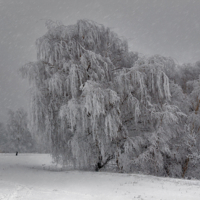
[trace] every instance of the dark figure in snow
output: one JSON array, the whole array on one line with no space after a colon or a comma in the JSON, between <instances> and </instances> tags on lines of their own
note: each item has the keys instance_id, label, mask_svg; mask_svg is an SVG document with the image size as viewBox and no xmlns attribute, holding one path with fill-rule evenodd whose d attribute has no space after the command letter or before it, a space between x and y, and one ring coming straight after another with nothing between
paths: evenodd
<instances>
[{"instance_id":1,"label":"dark figure in snow","mask_svg":"<svg viewBox=\"0 0 200 200\"><path fill-rule=\"evenodd\" d=\"M18 155L18 151L16 151L16 157Z\"/></svg>"}]
</instances>

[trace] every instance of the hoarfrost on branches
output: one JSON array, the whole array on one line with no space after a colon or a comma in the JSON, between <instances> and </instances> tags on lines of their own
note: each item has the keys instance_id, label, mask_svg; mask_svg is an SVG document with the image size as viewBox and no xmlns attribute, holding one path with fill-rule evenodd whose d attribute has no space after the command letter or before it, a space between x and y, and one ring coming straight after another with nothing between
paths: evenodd
<instances>
[{"instance_id":1,"label":"hoarfrost on branches","mask_svg":"<svg viewBox=\"0 0 200 200\"><path fill-rule=\"evenodd\" d=\"M137 53L130 52L126 41L121 39L108 28L89 20L80 20L74 25L66 26L50 21L46 21L47 33L36 41L37 51L37 61L26 65L20 69L22 74L29 79L31 86L31 119L32 125L36 130L50 138L52 155L57 162L61 161L65 164L71 163L78 168L90 168L95 166L97 170L105 166L111 159L115 162L118 169L122 171L138 171L142 170L147 173L172 176L184 176L187 169L187 159L191 153L191 144L196 143L192 139L185 149L181 144L188 136L189 132L200 131L191 113L188 119L188 114L183 107L191 103L196 117L199 113L199 101L192 102L195 98L199 99L199 80L190 83L192 89L192 100L185 98L181 104L176 94L180 97L185 97L182 88L173 82L179 70L173 59L157 55L150 57L139 57ZM190 123L186 128L183 123ZM182 140L178 139L182 133Z\"/></svg>"}]
</instances>

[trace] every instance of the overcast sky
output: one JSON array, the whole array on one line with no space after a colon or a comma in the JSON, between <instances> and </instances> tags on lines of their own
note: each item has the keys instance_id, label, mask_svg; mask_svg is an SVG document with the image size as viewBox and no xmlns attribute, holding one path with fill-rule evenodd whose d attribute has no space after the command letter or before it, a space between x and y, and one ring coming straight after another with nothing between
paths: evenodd
<instances>
[{"instance_id":1,"label":"overcast sky","mask_svg":"<svg viewBox=\"0 0 200 200\"><path fill-rule=\"evenodd\" d=\"M188 62L195 62L200 59L200 0L0 0L0 121L6 122L7 116L7 110L11 109L15 110L20 107L27 109L28 101L28 96L27 92L28 86L28 82L21 79L18 70L25 63L36 60L35 40L45 34L46 30L44 24L46 19L49 19L61 21L64 25L74 24L80 19L90 19L109 27L121 37L127 38L129 44L130 50L137 51L145 55L159 54L172 57L179 63Z\"/></svg>"}]
</instances>

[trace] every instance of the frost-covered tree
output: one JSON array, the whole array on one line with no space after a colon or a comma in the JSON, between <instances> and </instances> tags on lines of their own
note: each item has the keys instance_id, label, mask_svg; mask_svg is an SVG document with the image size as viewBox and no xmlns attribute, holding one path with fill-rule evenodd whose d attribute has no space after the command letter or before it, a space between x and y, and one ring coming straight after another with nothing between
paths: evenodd
<instances>
[{"instance_id":1,"label":"frost-covered tree","mask_svg":"<svg viewBox=\"0 0 200 200\"><path fill-rule=\"evenodd\" d=\"M47 23L48 32L36 42L38 53L38 61L34 63L29 63L22 69L22 73L28 76L32 84L32 104L32 121L36 128L45 133L50 137L52 144L52 153L57 160L62 156L62 160L73 160L77 166L82 166L91 165L91 163L100 163L100 166L109 159L113 157L114 152L111 147L116 148L116 138L121 138L124 133L118 132L121 127L121 122L119 106L120 99L115 91L110 88L110 83L113 79L114 71L124 67L131 68L137 58L137 54L129 53L127 43L120 38L108 28L90 21L80 20L76 25L68 26L59 25L49 21Z\"/></svg>"},{"instance_id":2,"label":"frost-covered tree","mask_svg":"<svg viewBox=\"0 0 200 200\"><path fill-rule=\"evenodd\" d=\"M0 150L1 154L3 152L8 152L9 150L9 143L8 136L6 128L7 127L3 124L5 123L0 123Z\"/></svg>"},{"instance_id":3,"label":"frost-covered tree","mask_svg":"<svg viewBox=\"0 0 200 200\"><path fill-rule=\"evenodd\" d=\"M124 166L128 170L140 169L141 171L145 171L149 173L158 174L162 175L168 173L166 157L171 158L173 149L172 141L177 137L177 132L178 126L185 116L177 106L171 104L170 82L168 77L165 72L166 70L166 64L167 58L157 56L153 57L139 59L136 63L130 70L135 73L139 73L141 77L138 79L138 83L133 82L132 84L130 80L137 80L130 76L130 72L127 73L127 85L119 82L119 86L126 87L122 89L124 95L123 98L121 111L124 111L123 124L128 131L127 139L124 144L124 153L122 153L122 160L124 160L125 156L128 156L127 162L122 162ZM120 73L119 77L125 75Z\"/></svg>"},{"instance_id":4,"label":"frost-covered tree","mask_svg":"<svg viewBox=\"0 0 200 200\"><path fill-rule=\"evenodd\" d=\"M34 142L32 138L31 134L28 128L28 123L27 114L22 108L15 111L9 110L8 114L7 129L8 138L9 146L10 151L16 151L24 153L27 152L32 152L34 149Z\"/></svg>"},{"instance_id":5,"label":"frost-covered tree","mask_svg":"<svg viewBox=\"0 0 200 200\"><path fill-rule=\"evenodd\" d=\"M187 87L189 87L188 92L189 90L192 92L189 92L189 98L190 106L189 104L190 111L188 115L188 121L187 121L190 131L190 132L189 136L193 136L195 142L191 145L192 151L191 151L189 156L188 157L188 163L190 159L192 163L197 164L198 164L198 168L200 165L200 72L199 74L199 78L195 80L187 82ZM195 149L193 148L196 147Z\"/></svg>"},{"instance_id":6,"label":"frost-covered tree","mask_svg":"<svg viewBox=\"0 0 200 200\"><path fill-rule=\"evenodd\" d=\"M200 165L200 151L199 144L200 140L199 125L199 118L200 120L199 111L199 93L200 89L199 84L199 78L200 73L199 62L192 64L184 64L176 69L176 70L173 82L172 81L170 85L170 89L172 92L172 99L173 103L179 107L181 111L183 111L187 116L184 122L183 127L185 127L179 138L180 143L176 142L177 149L179 150L180 154L179 158L179 162L182 166L182 170L181 172L183 177L189 175L193 176L198 177L199 172L197 169ZM173 83L176 82L177 84Z\"/></svg>"},{"instance_id":7,"label":"frost-covered tree","mask_svg":"<svg viewBox=\"0 0 200 200\"><path fill-rule=\"evenodd\" d=\"M144 57L139 58L137 53L129 52L127 43L108 28L88 20L80 20L74 25L66 26L50 21L46 21L47 33L36 41L37 51L37 61L27 64L21 68L22 74L29 79L31 86L31 116L32 128L41 133L51 142L52 154L56 161L71 164L78 168L96 166L97 170L107 164L109 160L113 159L120 170L131 171L137 167L150 173L161 174L169 173L170 168L167 164L167 160L172 160L174 148L172 142L184 128L180 129L179 125L183 123L185 115L171 100L170 81L176 66L172 59L156 55L149 58Z\"/></svg>"},{"instance_id":8,"label":"frost-covered tree","mask_svg":"<svg viewBox=\"0 0 200 200\"><path fill-rule=\"evenodd\" d=\"M178 66L177 70L175 74L176 78L175 77L175 82L181 86L182 88L184 93L188 93L191 92L191 88L189 87L188 86L187 82L190 81L197 80L199 76L200 72L200 62L195 62L197 63L186 63L182 65Z\"/></svg>"}]
</instances>

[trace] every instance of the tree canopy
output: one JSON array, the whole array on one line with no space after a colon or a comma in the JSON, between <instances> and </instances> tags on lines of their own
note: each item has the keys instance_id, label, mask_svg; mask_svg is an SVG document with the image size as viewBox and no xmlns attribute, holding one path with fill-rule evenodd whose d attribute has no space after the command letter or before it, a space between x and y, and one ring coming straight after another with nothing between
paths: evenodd
<instances>
[{"instance_id":1,"label":"tree canopy","mask_svg":"<svg viewBox=\"0 0 200 200\"><path fill-rule=\"evenodd\" d=\"M66 26L50 21L46 21L47 33L36 41L37 53L37 61L29 63L21 68L22 75L29 79L31 87L31 121L33 130L42 134L51 144L51 152L55 161L72 165L78 168L90 168L96 166L96 169L103 167L111 160L115 162L118 169L122 171L142 171L153 174L172 176L184 176L188 166L187 159L198 158L198 152L196 146L196 136L199 131L198 122L191 116L199 114L199 102L195 99L200 99L199 92L199 79L191 82L191 98L185 96L181 85L174 80L179 77L178 68L173 59L157 55L150 57L139 57L138 53L134 53L129 50L127 41L121 38L107 27L89 20L80 20L74 25ZM193 114L185 108L193 105Z\"/></svg>"}]
</instances>

